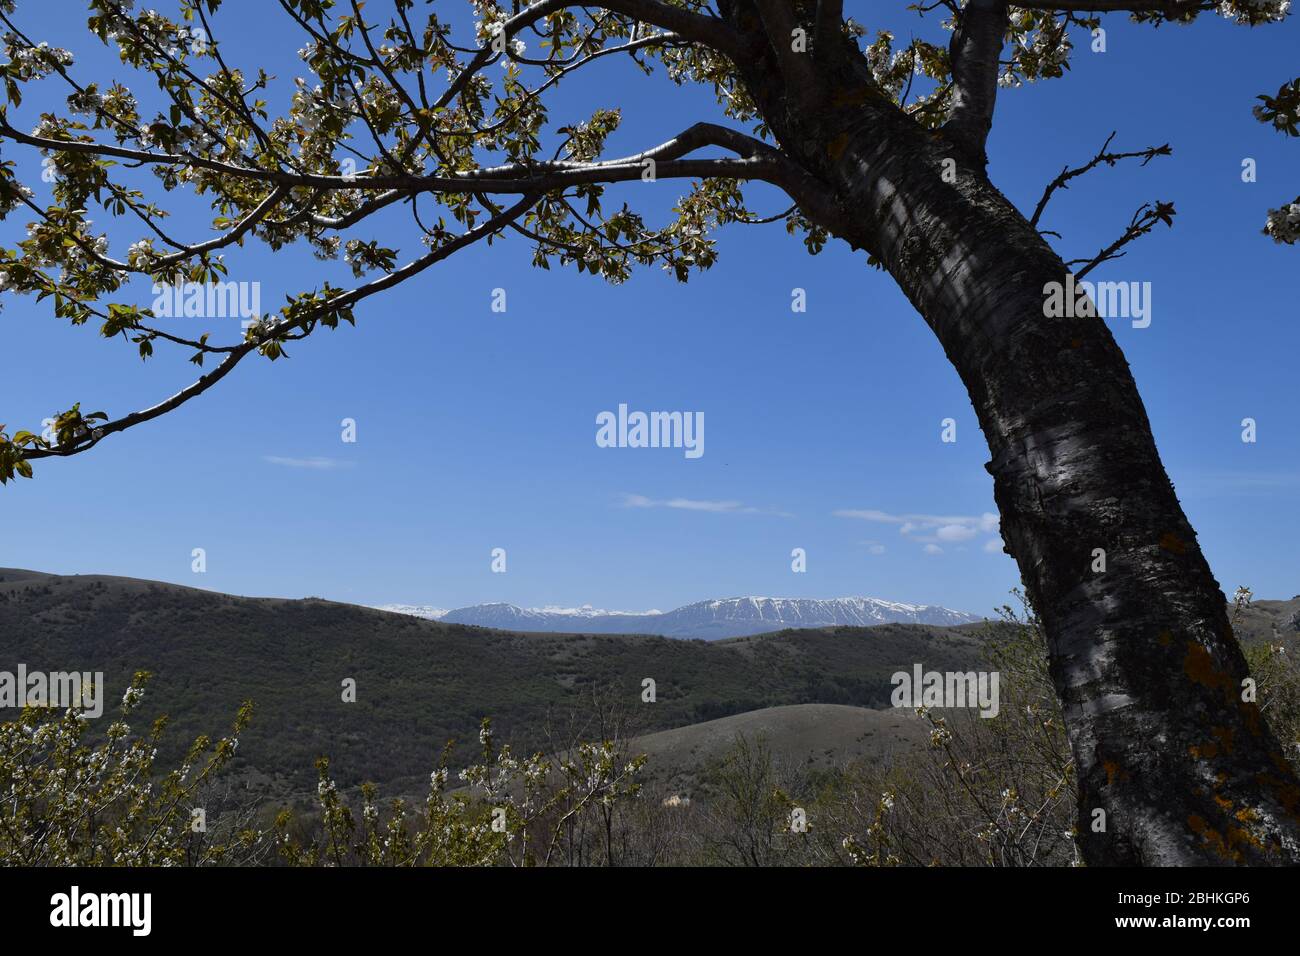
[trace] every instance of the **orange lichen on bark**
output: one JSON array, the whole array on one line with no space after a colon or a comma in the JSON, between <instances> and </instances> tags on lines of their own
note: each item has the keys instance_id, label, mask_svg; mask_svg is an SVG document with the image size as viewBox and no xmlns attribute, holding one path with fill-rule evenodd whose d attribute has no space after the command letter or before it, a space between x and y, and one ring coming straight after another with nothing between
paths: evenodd
<instances>
[{"instance_id":1,"label":"orange lichen on bark","mask_svg":"<svg viewBox=\"0 0 1300 956\"><path fill-rule=\"evenodd\" d=\"M1115 760L1104 760L1102 765L1107 777L1107 786L1113 786L1117 781L1123 781L1128 779L1128 775Z\"/></svg>"},{"instance_id":2,"label":"orange lichen on bark","mask_svg":"<svg viewBox=\"0 0 1300 956\"><path fill-rule=\"evenodd\" d=\"M1212 759L1218 755L1218 746L1212 742L1208 742L1200 745L1195 744L1189 745L1188 751L1191 756L1196 759Z\"/></svg>"},{"instance_id":3,"label":"orange lichen on bark","mask_svg":"<svg viewBox=\"0 0 1300 956\"><path fill-rule=\"evenodd\" d=\"M1226 829L1226 836L1217 831L1199 815L1191 814L1187 820L1189 828L1196 834L1216 853L1224 859L1237 863L1245 862L1242 847L1250 847L1260 850L1266 850L1265 842L1245 828L1230 825ZM1227 801L1215 798L1221 805Z\"/></svg>"},{"instance_id":4,"label":"orange lichen on bark","mask_svg":"<svg viewBox=\"0 0 1300 956\"><path fill-rule=\"evenodd\" d=\"M1214 736L1214 740L1207 740L1202 744L1191 744L1186 751L1201 760L1210 760L1222 753L1227 754L1232 753L1232 731L1230 727L1210 727L1210 736ZM1217 780L1219 786L1223 786L1224 774L1219 774Z\"/></svg>"},{"instance_id":5,"label":"orange lichen on bark","mask_svg":"<svg viewBox=\"0 0 1300 956\"><path fill-rule=\"evenodd\" d=\"M1290 782L1285 777L1279 777L1269 773L1259 773L1255 778L1257 784L1268 789L1281 804L1288 816L1295 820L1300 820L1300 786ZM1285 759L1281 754L1274 753L1272 758L1279 770L1286 774L1290 772Z\"/></svg>"},{"instance_id":6,"label":"orange lichen on bark","mask_svg":"<svg viewBox=\"0 0 1300 956\"><path fill-rule=\"evenodd\" d=\"M1217 854L1224 859L1242 863L1242 857L1240 851L1230 847L1227 840L1220 834L1202 817L1196 814L1191 814L1187 819L1187 823L1190 829Z\"/></svg>"},{"instance_id":7,"label":"orange lichen on bark","mask_svg":"<svg viewBox=\"0 0 1300 956\"><path fill-rule=\"evenodd\" d=\"M864 85L838 90L832 97L831 102L834 107L860 105L878 95L869 85Z\"/></svg>"},{"instance_id":8,"label":"orange lichen on bark","mask_svg":"<svg viewBox=\"0 0 1300 956\"><path fill-rule=\"evenodd\" d=\"M1172 553L1180 555L1186 553L1187 549L1186 543L1173 532L1166 532L1160 539L1159 546L1163 549Z\"/></svg>"},{"instance_id":9,"label":"orange lichen on bark","mask_svg":"<svg viewBox=\"0 0 1300 956\"><path fill-rule=\"evenodd\" d=\"M1194 640L1188 639L1188 646L1184 661L1184 671L1190 679L1206 687L1223 691L1229 701L1238 701L1235 684L1230 676L1217 666L1213 658L1205 648Z\"/></svg>"}]
</instances>

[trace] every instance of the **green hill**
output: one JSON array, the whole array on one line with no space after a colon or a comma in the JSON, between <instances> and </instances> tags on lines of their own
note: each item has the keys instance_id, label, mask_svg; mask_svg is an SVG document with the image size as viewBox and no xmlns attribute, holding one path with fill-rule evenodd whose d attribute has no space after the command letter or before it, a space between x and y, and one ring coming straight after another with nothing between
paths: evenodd
<instances>
[{"instance_id":1,"label":"green hill","mask_svg":"<svg viewBox=\"0 0 1300 956\"><path fill-rule=\"evenodd\" d=\"M449 625L323 600L251 599L150 581L96 575L62 576L0 568L0 669L104 671L110 702L120 698L129 674L142 669L154 672L145 714L168 713L173 719L162 757L169 758L198 733L221 734L242 699L256 702L255 720L241 740L237 767L261 789L281 794L313 787L315 757L328 753L343 785L368 780L417 789L447 739L463 740L468 758L481 717L491 715L501 737L521 749L544 748L547 714L579 707L594 687L608 686L637 708L639 730L647 734L771 707L810 703L887 708L891 673L920 662L930 669L966 669L978 659L986 624L947 628L907 625L791 631L711 642L632 635L525 634ZM357 703L342 703L341 684L346 677L357 681ZM656 681L657 703L641 704L643 678Z\"/></svg>"}]
</instances>

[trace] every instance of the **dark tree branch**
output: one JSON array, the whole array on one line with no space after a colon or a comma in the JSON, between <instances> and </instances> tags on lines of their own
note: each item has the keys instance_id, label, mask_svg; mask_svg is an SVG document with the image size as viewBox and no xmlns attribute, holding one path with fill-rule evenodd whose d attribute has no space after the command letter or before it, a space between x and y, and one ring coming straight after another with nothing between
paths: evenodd
<instances>
[{"instance_id":1,"label":"dark tree branch","mask_svg":"<svg viewBox=\"0 0 1300 956\"><path fill-rule=\"evenodd\" d=\"M721 178L765 181L782 188L812 215L824 217L836 212L821 187L803 168L775 148L743 133L710 123L697 123L672 139L635 155L593 163L555 162L504 165L445 176L386 175L346 177L296 173L236 166L199 157L156 153L84 141L48 139L20 132L0 116L0 136L53 151L77 152L129 159L142 163L201 167L285 188L298 186L325 190L392 189L369 203L370 212L400 196L421 193L538 193L579 184L630 182L642 179L652 162L654 179ZM681 158L697 149L714 145L735 152L740 158Z\"/></svg>"},{"instance_id":2,"label":"dark tree branch","mask_svg":"<svg viewBox=\"0 0 1300 956\"><path fill-rule=\"evenodd\" d=\"M604 9L671 31L729 56L742 54L746 45L742 37L722 19L701 14L657 0L612 0L600 3ZM543 0L538 7L553 3L557 6L582 6L577 0ZM535 22L538 17L533 17L528 22Z\"/></svg>"},{"instance_id":3,"label":"dark tree branch","mask_svg":"<svg viewBox=\"0 0 1300 956\"><path fill-rule=\"evenodd\" d=\"M527 195L496 215L399 269L324 302L318 308L274 327L267 334L254 336L238 346L233 347L225 359L210 372L158 404L104 423L87 432L77 444L25 450L22 456L26 461L49 457L67 457L89 450L110 434L122 431L166 414L205 392L228 374L251 352L295 329L306 329L324 313L350 307L371 296L395 286L464 248L501 230L527 211L540 199L540 195Z\"/></svg>"},{"instance_id":4,"label":"dark tree branch","mask_svg":"<svg viewBox=\"0 0 1300 956\"><path fill-rule=\"evenodd\" d=\"M950 46L953 82L953 103L950 116L944 128L976 156L983 165L987 163L986 142L992 123L996 98L1000 56L1008 23L1006 0L970 0L962 10Z\"/></svg>"},{"instance_id":5,"label":"dark tree branch","mask_svg":"<svg viewBox=\"0 0 1300 956\"><path fill-rule=\"evenodd\" d=\"M825 58L840 49L839 38L844 25L843 16L843 0L818 0L816 8L816 17L814 39L814 52L818 58Z\"/></svg>"},{"instance_id":6,"label":"dark tree branch","mask_svg":"<svg viewBox=\"0 0 1300 956\"><path fill-rule=\"evenodd\" d=\"M1068 183L1073 179L1085 174L1103 163L1113 167L1119 160L1137 158L1142 160L1140 165L1145 166L1156 156L1168 156L1173 153L1169 144L1137 151L1112 153L1107 151L1117 132L1112 132L1092 159L1081 167L1072 168L1066 167L1045 189L1029 221L1032 226L1037 226L1048 203L1058 189L1068 189Z\"/></svg>"},{"instance_id":7,"label":"dark tree branch","mask_svg":"<svg viewBox=\"0 0 1300 956\"><path fill-rule=\"evenodd\" d=\"M612 0L600 5L605 10L659 27L731 57L733 61L743 56L746 46L744 39L722 19L707 16L657 0ZM577 0L541 0L507 19L502 26L502 35L508 40L557 10L583 5ZM481 50L436 103L435 108L446 106L465 88L474 75L497 58L491 47Z\"/></svg>"},{"instance_id":8,"label":"dark tree branch","mask_svg":"<svg viewBox=\"0 0 1300 956\"><path fill-rule=\"evenodd\" d=\"M576 57L562 63L527 60L519 57L519 62L554 68L555 72L542 83L527 93L516 108L502 116L497 122L484 126L475 125L476 131L481 134L492 134L506 127L522 113L526 106L534 101L542 94L559 83L561 79L597 60L610 55L622 53L629 55L634 61L639 63L634 54L641 50L656 47L679 47L688 46L689 42L673 33L664 33L646 37L642 37L617 46L603 48L580 58Z\"/></svg>"},{"instance_id":9,"label":"dark tree branch","mask_svg":"<svg viewBox=\"0 0 1300 956\"><path fill-rule=\"evenodd\" d=\"M506 165L469 171L449 176L423 176L403 174L343 176L297 173L240 166L191 155L158 153L81 140L59 140L30 135L17 130L0 115L0 137L57 152L69 152L122 158L145 164L190 166L285 187L308 187L325 190L395 189L407 192L464 192L475 189L487 192L514 193L544 191L576 184L621 182L641 178L646 160L656 161L655 178L725 177L743 179L763 179L782 186L800 170L777 150L749 136L712 124L700 123L660 145L631 156L593 163L551 162ZM744 159L680 159L687 153L707 145L724 146L740 153Z\"/></svg>"},{"instance_id":10,"label":"dark tree branch","mask_svg":"<svg viewBox=\"0 0 1300 956\"><path fill-rule=\"evenodd\" d=\"M754 0L768 40L794 99L802 104L809 104L813 102L817 85L810 54L805 47L804 53L793 50L794 32L800 25L788 0Z\"/></svg>"},{"instance_id":11,"label":"dark tree branch","mask_svg":"<svg viewBox=\"0 0 1300 956\"><path fill-rule=\"evenodd\" d=\"M1120 237L1089 260L1077 259L1066 263L1067 267L1086 262L1084 268L1075 273L1076 280L1081 280L1098 265L1110 260L1122 257L1127 254L1119 251L1123 246L1152 231L1156 225L1162 222L1171 227L1175 212L1173 204L1156 200L1155 205L1145 204L1134 213L1129 225Z\"/></svg>"}]
</instances>

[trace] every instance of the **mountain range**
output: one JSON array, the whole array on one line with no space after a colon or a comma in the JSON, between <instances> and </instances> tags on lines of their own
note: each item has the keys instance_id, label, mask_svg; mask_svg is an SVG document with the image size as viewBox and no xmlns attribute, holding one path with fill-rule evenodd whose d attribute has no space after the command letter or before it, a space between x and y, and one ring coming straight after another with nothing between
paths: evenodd
<instances>
[{"instance_id":1,"label":"mountain range","mask_svg":"<svg viewBox=\"0 0 1300 956\"><path fill-rule=\"evenodd\" d=\"M457 768L473 757L480 719L489 715L502 739L528 754L549 747L550 734L572 715L589 720L595 699L627 701L648 749L665 773L718 752L738 730L768 735L777 753L802 766L814 759L881 753L913 737L907 714L891 706L892 674L919 664L937 671L970 670L984 660L988 641L1009 628L1001 622L941 626L913 623L818 627L767 624L775 633L708 641L639 634L592 633L591 624L612 617L581 608L582 624L573 634L485 628L321 600L241 597L167 583L105 575L60 575L0 567L0 670L102 672L110 704L97 728L106 728L133 672L154 674L134 727L145 728L163 712L173 719L159 745L159 766L175 766L195 736L223 734L241 701L254 701L254 720L241 736L234 766L243 787L275 797L312 799L316 789L315 759L326 754L342 787L370 779L400 794L422 794L432 763L450 738L462 741L452 758ZM1300 631L1300 595L1285 601L1258 600L1234 615L1233 628L1244 643L1292 641ZM642 698L646 677L657 682L653 704ZM705 602L720 617L738 602ZM355 680L355 701L340 695L344 679ZM778 602L786 622L796 620L788 602ZM0 723L14 718L0 707Z\"/></svg>"},{"instance_id":2,"label":"mountain range","mask_svg":"<svg viewBox=\"0 0 1300 956\"><path fill-rule=\"evenodd\" d=\"M107 727L131 675L142 670L154 675L133 726L146 729L163 712L172 720L158 745L160 766L175 765L197 735L219 736L244 700L254 702L254 720L241 736L234 769L251 789L278 797L315 794L315 759L326 754L341 787L370 780L415 796L426 790L429 771L449 739L461 741L452 758L459 767L473 757L481 718L491 717L498 733L521 753L547 749L571 719L590 720L597 699L625 707L638 735L675 730L663 743L671 753L707 755L742 726L791 743L801 762L828 749L893 746L904 716L890 705L892 674L920 662L937 670L965 670L976 665L992 625L931 626L914 624L798 629L713 641L683 640L641 633L591 633L589 617L577 634L474 627L323 600L243 597L155 581L100 575L59 575L0 567L0 670L75 671L101 674L109 702L95 730ZM804 718L810 714L828 724L814 747ZM643 697L647 677L656 683L654 702ZM342 694L345 679L355 681L355 700ZM801 709L804 705L842 708L834 713ZM0 707L0 723L13 717ZM701 726L698 740L687 728Z\"/></svg>"},{"instance_id":3,"label":"mountain range","mask_svg":"<svg viewBox=\"0 0 1300 956\"><path fill-rule=\"evenodd\" d=\"M737 597L696 602L665 612L655 610L643 612L608 611L586 606L578 608L523 608L507 603L482 604L450 610L423 605L388 604L376 609L450 623L529 632L624 634L651 634L676 638L709 640L753 635L792 628L856 627L906 623L933 626L951 626L980 622L983 617L939 606L910 604L867 597L847 597L831 599L804 599L753 597Z\"/></svg>"}]
</instances>

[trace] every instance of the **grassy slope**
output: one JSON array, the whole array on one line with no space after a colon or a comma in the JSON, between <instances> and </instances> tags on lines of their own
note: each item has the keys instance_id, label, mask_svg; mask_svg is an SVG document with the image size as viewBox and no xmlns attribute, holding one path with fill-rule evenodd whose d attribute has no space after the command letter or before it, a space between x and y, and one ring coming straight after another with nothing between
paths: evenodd
<instances>
[{"instance_id":1,"label":"grassy slope","mask_svg":"<svg viewBox=\"0 0 1300 956\"><path fill-rule=\"evenodd\" d=\"M699 784L700 775L725 756L738 735L765 740L772 753L788 763L801 765L807 769L829 769L856 758L877 759L921 745L928 739L930 726L910 710L892 708L880 710L833 704L808 703L762 709L645 735L635 740L632 749L647 754L647 776L687 795Z\"/></svg>"}]
</instances>

